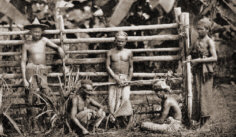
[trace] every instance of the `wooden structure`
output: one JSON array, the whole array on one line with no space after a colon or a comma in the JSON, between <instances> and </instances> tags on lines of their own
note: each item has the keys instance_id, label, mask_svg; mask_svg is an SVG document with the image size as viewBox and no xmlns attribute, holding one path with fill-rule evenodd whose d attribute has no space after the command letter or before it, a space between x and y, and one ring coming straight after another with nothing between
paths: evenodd
<instances>
[{"instance_id":1,"label":"wooden structure","mask_svg":"<svg viewBox=\"0 0 236 137\"><path fill-rule=\"evenodd\" d=\"M175 91L179 93L185 93L182 95L186 95L186 100L188 108L188 115L191 119L191 99L192 101L191 71L190 64L184 65L182 63L186 58L186 52L189 47L189 13L182 13L180 8L175 8L176 18L176 22L169 24L144 25L136 26L113 27L107 28L100 28L78 29L64 29L63 19L60 17L60 29L56 30L45 30L45 34L51 34L58 35L58 39L50 39L54 42L60 45L68 44L85 43L108 43L114 41L114 37L100 38L86 38L68 39L64 36L69 33L87 33L102 32L129 31L133 31L165 29L176 29L177 34L154 35L148 36L128 36L128 42L150 41L154 40L158 41L178 41L179 44L174 47L154 48L149 49L145 48L139 49L130 49L135 53L160 52L164 52L171 53L170 55L138 56L134 56L134 63L147 62L178 62L177 64L182 67L181 72L175 75L181 76L175 79L182 80L182 87ZM142 72L136 72L134 67L134 79L142 79L132 85L137 85L141 86L140 84L146 85L150 85L154 82L152 79L158 76L163 77L167 75L164 73ZM105 57L96 56L95 58L79 58L73 59L67 58L66 65L92 65L101 64L105 65ZM66 50L66 54L92 54L96 55L105 54L108 50L84 50L74 51ZM80 72L79 75L83 77L108 77L105 70L102 72ZM8 61L0 60L0 67L20 67L20 61ZM0 40L0 46L9 45L22 45L24 42L24 40ZM21 78L21 73L2 73L0 76L5 79L12 79ZM131 94L136 95L151 95L155 93L151 90L137 90L137 88L131 91ZM28 31L12 31L10 32L0 32L0 36L20 35L24 35L28 33ZM0 56L20 56L22 52L0 52ZM95 81L94 85L98 87L102 86L106 86L112 83L107 82L101 82ZM48 77L54 77L63 76L63 73L55 72L48 73ZM63 63L60 61L52 61L46 61L49 67L52 65L60 65ZM94 94L99 95L107 94L107 91L99 90L94 92ZM60 83L56 82L50 83L49 81L49 86L54 87L58 87ZM9 86L16 87L21 87L23 83L19 84L13 83L9 83ZM47 52L47 53L48 55L54 54L56 53L52 51ZM100 89L106 89L105 87Z\"/></svg>"}]
</instances>

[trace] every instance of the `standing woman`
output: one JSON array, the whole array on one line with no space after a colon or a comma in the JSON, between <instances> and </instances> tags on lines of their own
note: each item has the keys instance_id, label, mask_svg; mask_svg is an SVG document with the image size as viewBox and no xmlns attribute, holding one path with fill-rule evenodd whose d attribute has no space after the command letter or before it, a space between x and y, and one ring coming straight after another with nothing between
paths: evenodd
<instances>
[{"instance_id":1,"label":"standing woman","mask_svg":"<svg viewBox=\"0 0 236 137\"><path fill-rule=\"evenodd\" d=\"M194 43L189 52L192 58L190 61L192 65L193 71L194 88L193 91L193 111L192 116L193 120L199 121L201 126L202 126L210 119L212 111L212 103L213 81L213 63L217 61L217 56L214 42L208 35L209 30L211 25L211 22L206 18L202 18L197 24L198 38L196 42Z\"/></svg>"}]
</instances>

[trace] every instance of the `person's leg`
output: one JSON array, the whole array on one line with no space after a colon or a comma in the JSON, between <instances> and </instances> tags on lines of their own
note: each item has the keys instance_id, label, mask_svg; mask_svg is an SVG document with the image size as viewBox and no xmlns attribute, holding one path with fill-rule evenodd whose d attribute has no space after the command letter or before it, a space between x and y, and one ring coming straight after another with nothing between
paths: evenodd
<instances>
[{"instance_id":1,"label":"person's leg","mask_svg":"<svg viewBox=\"0 0 236 137\"><path fill-rule=\"evenodd\" d=\"M99 110L98 112L97 110L97 118L94 125L94 128L98 128L102 121L105 117L106 115L104 111L103 110Z\"/></svg>"},{"instance_id":2,"label":"person's leg","mask_svg":"<svg viewBox=\"0 0 236 137\"><path fill-rule=\"evenodd\" d=\"M110 113L112 113L113 114L115 110L116 100L116 87L114 86L109 86L109 87L108 91L109 89L108 94L108 104Z\"/></svg>"},{"instance_id":3,"label":"person's leg","mask_svg":"<svg viewBox=\"0 0 236 137\"><path fill-rule=\"evenodd\" d=\"M130 86L125 86L122 90L122 95L121 106L125 101L129 101L130 99Z\"/></svg>"},{"instance_id":4,"label":"person's leg","mask_svg":"<svg viewBox=\"0 0 236 137\"><path fill-rule=\"evenodd\" d=\"M203 83L202 81L201 94L200 102L201 108L201 126L205 124L210 118L212 111L212 95L213 81L213 77L208 77Z\"/></svg>"}]
</instances>

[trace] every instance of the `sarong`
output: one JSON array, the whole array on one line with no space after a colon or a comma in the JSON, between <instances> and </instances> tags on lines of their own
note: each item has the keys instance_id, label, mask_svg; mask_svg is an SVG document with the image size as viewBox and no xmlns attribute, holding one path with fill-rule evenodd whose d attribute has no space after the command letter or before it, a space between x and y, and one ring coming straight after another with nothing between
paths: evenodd
<instances>
[{"instance_id":1,"label":"sarong","mask_svg":"<svg viewBox=\"0 0 236 137\"><path fill-rule=\"evenodd\" d=\"M199 121L201 117L202 118L206 117L210 117L212 112L212 102L213 78L212 74L209 73L203 74L201 69L197 70L199 71L195 71L195 73L193 73L194 82L193 95L193 111L192 116L193 120L196 120Z\"/></svg>"},{"instance_id":2,"label":"sarong","mask_svg":"<svg viewBox=\"0 0 236 137\"><path fill-rule=\"evenodd\" d=\"M180 120L177 120L172 117L168 117L168 121L170 121L170 124L158 124L151 122L144 122L141 124L141 128L147 130L151 131L155 131L165 133L176 132L182 129L183 126Z\"/></svg>"},{"instance_id":3,"label":"sarong","mask_svg":"<svg viewBox=\"0 0 236 137\"><path fill-rule=\"evenodd\" d=\"M95 111L91 109L86 109L82 111L77 114L76 117L83 125L87 125L92 123L97 124L99 125L97 126L99 126L103 118L105 117L105 112L103 111ZM100 122L100 123L96 123L96 121L99 122Z\"/></svg>"},{"instance_id":4,"label":"sarong","mask_svg":"<svg viewBox=\"0 0 236 137\"><path fill-rule=\"evenodd\" d=\"M120 85L113 85L109 86L109 109L112 114L116 117L121 116L129 116L133 114L132 107L130 101L130 86L120 87L118 86ZM128 75L120 74L119 75L120 80L122 80L127 81ZM116 82L115 80L109 77L109 82Z\"/></svg>"}]
</instances>

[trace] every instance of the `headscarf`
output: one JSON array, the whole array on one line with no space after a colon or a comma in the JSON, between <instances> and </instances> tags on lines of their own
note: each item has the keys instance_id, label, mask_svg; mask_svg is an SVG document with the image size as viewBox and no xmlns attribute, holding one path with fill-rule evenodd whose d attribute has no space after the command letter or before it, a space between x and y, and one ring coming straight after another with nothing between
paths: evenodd
<instances>
[{"instance_id":1,"label":"headscarf","mask_svg":"<svg viewBox=\"0 0 236 137\"><path fill-rule=\"evenodd\" d=\"M205 17L201 19L200 19L197 24L197 25L201 26L205 26L203 27L206 28L208 30L211 28L212 24L213 23L209 20L210 19Z\"/></svg>"}]
</instances>

